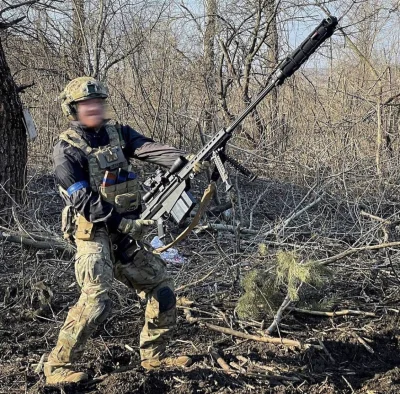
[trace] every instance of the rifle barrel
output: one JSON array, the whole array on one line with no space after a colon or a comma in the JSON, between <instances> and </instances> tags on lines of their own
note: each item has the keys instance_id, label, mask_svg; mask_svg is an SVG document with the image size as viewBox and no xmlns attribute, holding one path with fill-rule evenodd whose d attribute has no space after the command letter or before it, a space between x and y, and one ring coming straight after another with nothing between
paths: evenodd
<instances>
[{"instance_id":1,"label":"rifle barrel","mask_svg":"<svg viewBox=\"0 0 400 394\"><path fill-rule=\"evenodd\" d=\"M265 97L277 86L282 84L286 78L290 77L300 66L308 60L308 59L334 32L338 22L336 17L332 16L328 18L324 19L293 53L281 62L275 71L269 79L270 81L268 84L256 98L235 120L226 130L228 133L232 133Z\"/></svg>"}]
</instances>

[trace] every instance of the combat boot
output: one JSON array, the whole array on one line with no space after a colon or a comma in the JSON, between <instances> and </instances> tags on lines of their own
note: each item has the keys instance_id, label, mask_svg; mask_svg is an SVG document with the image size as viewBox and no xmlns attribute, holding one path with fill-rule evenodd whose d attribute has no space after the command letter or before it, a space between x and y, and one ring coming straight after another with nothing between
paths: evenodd
<instances>
[{"instance_id":1,"label":"combat boot","mask_svg":"<svg viewBox=\"0 0 400 394\"><path fill-rule=\"evenodd\" d=\"M164 367L164 368L181 367L187 367L191 365L192 364L192 360L190 357L186 356L181 356L177 357L169 357L161 359L162 360L156 359L152 359L144 360L141 362L141 366L147 370L152 370Z\"/></svg>"},{"instance_id":2,"label":"combat boot","mask_svg":"<svg viewBox=\"0 0 400 394\"><path fill-rule=\"evenodd\" d=\"M63 366L57 365L53 365L47 362L44 366L44 373L46 377L46 385L52 386L53 385L66 385L75 383L75 384L84 382L88 380L88 376L86 373L73 371L70 367Z\"/></svg>"}]
</instances>

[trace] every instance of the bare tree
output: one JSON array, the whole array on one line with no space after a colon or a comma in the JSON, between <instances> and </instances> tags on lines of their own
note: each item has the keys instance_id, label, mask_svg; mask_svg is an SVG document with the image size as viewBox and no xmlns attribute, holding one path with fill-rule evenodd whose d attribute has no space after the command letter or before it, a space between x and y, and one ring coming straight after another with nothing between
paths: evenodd
<instances>
[{"instance_id":1,"label":"bare tree","mask_svg":"<svg viewBox=\"0 0 400 394\"><path fill-rule=\"evenodd\" d=\"M263 78L276 64L278 54L277 15L280 1L264 0L248 2L245 6L241 1L234 5L238 8L231 14L233 15L229 20L222 12L219 16L222 24L222 36L219 41L221 49L221 59L219 67L219 101L227 119L232 119L234 110L238 111L237 105L229 106L228 101L229 90L236 87L236 95L241 97L242 106L248 105L251 101L253 93L253 73L262 74ZM253 128L244 127L242 131L253 148L261 148L267 137L266 118L260 115L260 110L256 108L252 114ZM263 62L267 64L267 70L262 70L260 66ZM275 101L271 106L276 114L276 92Z\"/></svg>"},{"instance_id":2,"label":"bare tree","mask_svg":"<svg viewBox=\"0 0 400 394\"><path fill-rule=\"evenodd\" d=\"M74 62L75 68L75 74L81 76L85 74L85 55L86 51L84 27L86 18L84 8L85 4L85 0L73 0L73 34L72 57L72 62Z\"/></svg>"},{"instance_id":3,"label":"bare tree","mask_svg":"<svg viewBox=\"0 0 400 394\"><path fill-rule=\"evenodd\" d=\"M25 172L27 157L27 144L26 133L23 118L23 110L17 87L12 76L4 51L2 43L6 30L16 25L24 19L24 15L14 15L19 8L36 2L30 1L10 5L4 5L0 10L0 79L2 82L0 85L0 127L2 135L0 143L1 158L0 163L0 209L10 206L12 202L20 202L22 199L22 193L25 183Z\"/></svg>"}]
</instances>

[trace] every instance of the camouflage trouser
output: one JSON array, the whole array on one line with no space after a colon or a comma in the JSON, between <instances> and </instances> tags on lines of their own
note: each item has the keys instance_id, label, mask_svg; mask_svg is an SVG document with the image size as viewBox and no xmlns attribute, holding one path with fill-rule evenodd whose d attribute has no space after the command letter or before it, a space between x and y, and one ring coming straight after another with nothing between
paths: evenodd
<instances>
[{"instance_id":1,"label":"camouflage trouser","mask_svg":"<svg viewBox=\"0 0 400 394\"><path fill-rule=\"evenodd\" d=\"M75 267L76 278L81 290L81 294L77 304L70 309L66 320L60 332L56 346L50 354L48 360L51 365L62 365L66 363L73 363L82 355L87 339L99 325L105 320L111 309L111 301L108 295L114 277L132 289L137 291L141 297L147 299L147 305L145 313L145 324L140 335L140 354L142 359L163 358L166 346L176 322L175 296L173 290L173 281L167 274L165 264L159 256L153 254L150 247L144 244L129 262L123 264L119 260L113 263L113 259L110 247L110 238L105 229L98 229L92 242L76 240L77 248Z\"/></svg>"}]
</instances>

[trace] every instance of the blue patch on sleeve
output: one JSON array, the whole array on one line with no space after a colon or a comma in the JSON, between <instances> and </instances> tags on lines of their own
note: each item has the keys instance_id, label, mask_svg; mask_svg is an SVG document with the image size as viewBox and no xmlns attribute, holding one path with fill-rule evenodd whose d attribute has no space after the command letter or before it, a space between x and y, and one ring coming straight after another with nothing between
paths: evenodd
<instances>
[{"instance_id":1,"label":"blue patch on sleeve","mask_svg":"<svg viewBox=\"0 0 400 394\"><path fill-rule=\"evenodd\" d=\"M70 186L67 190L68 195L70 196L74 193L84 188L90 187L87 181L80 181Z\"/></svg>"}]
</instances>

